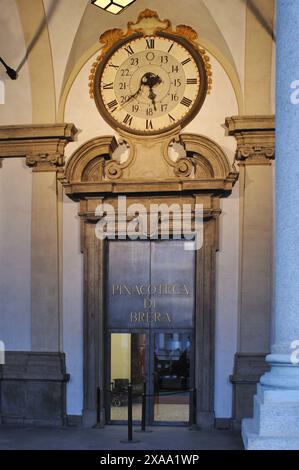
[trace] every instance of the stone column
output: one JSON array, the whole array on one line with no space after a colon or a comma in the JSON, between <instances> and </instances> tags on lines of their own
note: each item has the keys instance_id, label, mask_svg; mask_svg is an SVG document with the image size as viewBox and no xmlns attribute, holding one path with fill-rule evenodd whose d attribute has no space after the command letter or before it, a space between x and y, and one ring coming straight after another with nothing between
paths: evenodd
<instances>
[{"instance_id":1,"label":"stone column","mask_svg":"<svg viewBox=\"0 0 299 470\"><path fill-rule=\"evenodd\" d=\"M61 346L60 342L61 324L59 309L59 261L58 216L57 173L64 165L64 150L67 143L74 140L76 129L72 124L56 124L52 125L28 126L10 126L0 128L0 158L25 157L27 165L33 168L32 209L32 314L31 320L32 330L32 351L56 352L60 350Z\"/></svg>"},{"instance_id":2,"label":"stone column","mask_svg":"<svg viewBox=\"0 0 299 470\"><path fill-rule=\"evenodd\" d=\"M299 50L297 46L299 39L299 0L277 0L277 19L278 23L277 38L277 86L276 157L277 163L276 174L276 238L275 255L276 261L275 290L275 340L267 360L271 367L270 371L262 376L254 401L254 419L243 421L242 434L246 449L279 449L284 450L299 449L299 365L295 363L298 354L293 355L292 341L299 340L299 231L298 212L299 188L298 180L299 166L298 122L299 117L298 94L292 89L299 86L294 81L299 79Z\"/></svg>"},{"instance_id":3,"label":"stone column","mask_svg":"<svg viewBox=\"0 0 299 470\"><path fill-rule=\"evenodd\" d=\"M256 386L261 376L267 369L265 358L270 349L270 322L272 282L273 208L273 170L272 165L274 157L275 132L273 116L239 116L225 119L228 133L236 138L237 142L236 160L239 166L240 176L240 257L239 273L240 279L239 288L240 307L238 337L238 350L235 357L234 371L231 380L233 384L233 419L235 427L240 428L241 419L245 417L252 417L253 409L253 397L256 392Z\"/></svg>"}]
</instances>

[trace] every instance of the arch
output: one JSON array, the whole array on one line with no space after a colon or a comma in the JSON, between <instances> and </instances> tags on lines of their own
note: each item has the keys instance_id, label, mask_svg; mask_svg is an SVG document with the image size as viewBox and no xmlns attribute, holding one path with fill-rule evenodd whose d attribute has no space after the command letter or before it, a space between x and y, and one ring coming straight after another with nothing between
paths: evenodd
<instances>
[{"instance_id":1,"label":"arch","mask_svg":"<svg viewBox=\"0 0 299 470\"><path fill-rule=\"evenodd\" d=\"M38 0L34 2L27 2L23 0L17 0L17 5L23 30L27 51L24 60L28 60L32 98L32 123L41 123L58 122L56 118L56 97L54 73L52 52L48 26L46 20L46 15L44 5L42 0ZM42 23L44 28L35 44L32 44L31 39L34 38Z\"/></svg>"},{"instance_id":2,"label":"arch","mask_svg":"<svg viewBox=\"0 0 299 470\"><path fill-rule=\"evenodd\" d=\"M96 163L98 163L106 158L111 158L112 154L117 147L117 143L115 137L111 136L105 136L101 137L97 137L90 140L85 143L76 150L67 163L64 174L64 179L69 183L79 183L88 180L87 176L94 167ZM101 181L101 174L97 180Z\"/></svg>"},{"instance_id":3,"label":"arch","mask_svg":"<svg viewBox=\"0 0 299 470\"><path fill-rule=\"evenodd\" d=\"M188 155L195 160L195 165L200 166L204 172L203 177L208 177L218 179L226 179L230 174L232 169L227 157L221 147L213 140L205 136L194 134L185 133L180 136L182 142Z\"/></svg>"},{"instance_id":4,"label":"arch","mask_svg":"<svg viewBox=\"0 0 299 470\"><path fill-rule=\"evenodd\" d=\"M194 134L180 134L180 140L186 151L186 156L180 158L176 161L171 160L167 155L167 145L161 158L156 160L157 169L156 176L143 177L146 173L147 161L151 160L149 152L145 159L134 148L134 141L130 142L131 154L124 165L113 159L113 153L119 145L113 136L96 137L83 144L70 158L63 174L60 178L69 196L76 199L84 198L86 194L114 193L120 191L124 193L129 193L133 191L150 193L157 191L157 183L160 191L177 191L179 186L181 192L192 190L201 191L212 190L225 196L229 194L238 177L236 170L230 164L227 157L220 146L215 142L207 137ZM144 173L140 178L140 166L144 167ZM152 151L156 152L157 148L153 146ZM172 142L169 138L168 144ZM137 172L134 170L137 165Z\"/></svg>"}]
</instances>

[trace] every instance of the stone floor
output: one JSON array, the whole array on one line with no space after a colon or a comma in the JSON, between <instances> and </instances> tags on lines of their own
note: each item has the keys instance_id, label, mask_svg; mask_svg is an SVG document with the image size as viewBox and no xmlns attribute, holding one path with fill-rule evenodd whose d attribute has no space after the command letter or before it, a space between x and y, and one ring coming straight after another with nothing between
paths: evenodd
<instances>
[{"instance_id":1,"label":"stone floor","mask_svg":"<svg viewBox=\"0 0 299 470\"><path fill-rule=\"evenodd\" d=\"M191 431L187 428L183 427L151 427L152 433L134 433L134 438L139 440L139 443L129 444L124 444L119 441L127 437L125 426L107 426L103 429L70 428L34 428L30 427L18 428L6 425L0 426L0 450L125 450L137 449L142 450L241 450L243 447L240 435L238 432L214 430L210 431Z\"/></svg>"},{"instance_id":2,"label":"stone floor","mask_svg":"<svg viewBox=\"0 0 299 470\"><path fill-rule=\"evenodd\" d=\"M175 404L175 406L172 404L164 404L166 403L155 404L154 412L155 422L172 422L189 423L189 401L188 404ZM111 421L127 421L128 411L126 406L116 407L111 406ZM139 421L142 413L141 408L141 404L133 404L133 420Z\"/></svg>"}]
</instances>

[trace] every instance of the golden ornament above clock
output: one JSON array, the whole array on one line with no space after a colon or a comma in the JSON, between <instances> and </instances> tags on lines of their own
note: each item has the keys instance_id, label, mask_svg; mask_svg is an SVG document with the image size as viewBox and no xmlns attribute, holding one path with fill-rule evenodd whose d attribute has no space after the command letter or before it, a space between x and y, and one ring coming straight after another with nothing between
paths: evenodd
<instances>
[{"instance_id":1,"label":"golden ornament above clock","mask_svg":"<svg viewBox=\"0 0 299 470\"><path fill-rule=\"evenodd\" d=\"M211 87L211 67L205 51L196 44L197 34L193 29L187 26L180 25L173 31L169 20L161 21L156 13L150 10L146 10L139 15L137 23L129 23L127 32L117 29L108 31L102 35L100 39L105 45L101 55L93 66L90 82L91 93L101 115L111 126L117 130L136 135L154 135L167 133L173 129L183 128L198 114Z\"/></svg>"}]
</instances>

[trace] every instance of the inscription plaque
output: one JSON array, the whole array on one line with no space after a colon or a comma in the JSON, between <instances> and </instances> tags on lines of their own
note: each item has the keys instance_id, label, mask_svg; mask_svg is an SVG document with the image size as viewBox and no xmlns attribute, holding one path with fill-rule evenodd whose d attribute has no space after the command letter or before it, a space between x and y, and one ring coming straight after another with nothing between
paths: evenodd
<instances>
[{"instance_id":1,"label":"inscription plaque","mask_svg":"<svg viewBox=\"0 0 299 470\"><path fill-rule=\"evenodd\" d=\"M109 241L109 247L107 269L107 328L123 329L142 328L165 328L169 329L184 328L193 328L194 304L195 251L184 251L184 241L170 240L168 241Z\"/></svg>"}]
</instances>

